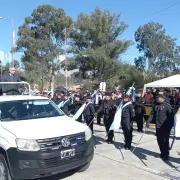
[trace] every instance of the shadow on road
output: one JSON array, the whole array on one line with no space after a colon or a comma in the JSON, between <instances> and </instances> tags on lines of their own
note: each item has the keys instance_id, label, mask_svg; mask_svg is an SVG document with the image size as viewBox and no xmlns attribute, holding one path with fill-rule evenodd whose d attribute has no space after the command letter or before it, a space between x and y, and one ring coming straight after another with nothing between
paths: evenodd
<instances>
[{"instance_id":1,"label":"shadow on road","mask_svg":"<svg viewBox=\"0 0 180 180\"><path fill-rule=\"evenodd\" d=\"M93 136L94 138L94 143L95 147L96 145L100 145L104 143L105 141L105 139L101 137L95 135Z\"/></svg>"},{"instance_id":2,"label":"shadow on road","mask_svg":"<svg viewBox=\"0 0 180 180\"><path fill-rule=\"evenodd\" d=\"M154 156L152 157L160 158L160 154L149 150L148 149L140 148L141 147L136 147L135 151L133 152L132 153L143 162L144 166L145 164L143 160L147 160L147 156ZM179 167L174 166L172 163L175 163L180 165L180 158L175 158L170 156L169 158L169 162L164 162L172 168L179 172L180 172L178 169ZM120 149L121 146L122 148L124 144L117 142L115 142L114 145L117 149ZM135 147L132 147L132 151L134 148Z\"/></svg>"},{"instance_id":3,"label":"shadow on road","mask_svg":"<svg viewBox=\"0 0 180 180\"><path fill-rule=\"evenodd\" d=\"M77 172L74 170L70 170L72 171L69 171L65 173L60 174L49 177L40 178L39 180L62 180L66 178L71 176Z\"/></svg>"}]
</instances>

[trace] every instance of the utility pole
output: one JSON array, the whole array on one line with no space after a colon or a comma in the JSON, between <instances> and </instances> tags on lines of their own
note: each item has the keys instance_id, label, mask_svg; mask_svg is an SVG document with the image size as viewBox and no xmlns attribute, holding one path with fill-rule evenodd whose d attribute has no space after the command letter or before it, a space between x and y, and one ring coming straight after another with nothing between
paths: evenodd
<instances>
[{"instance_id":1,"label":"utility pole","mask_svg":"<svg viewBox=\"0 0 180 180\"><path fill-rule=\"evenodd\" d=\"M67 81L68 77L67 79L67 28L65 28L65 84L66 90L68 86Z\"/></svg>"},{"instance_id":2,"label":"utility pole","mask_svg":"<svg viewBox=\"0 0 180 180\"><path fill-rule=\"evenodd\" d=\"M64 29L65 41L65 78L66 90L68 86L68 82L67 69L67 47L68 43L67 42L68 36L70 32L74 31L74 29L72 28L66 28ZM71 75L70 74L70 79L71 79ZM70 81L69 85L70 83L71 85L71 80Z\"/></svg>"}]
</instances>

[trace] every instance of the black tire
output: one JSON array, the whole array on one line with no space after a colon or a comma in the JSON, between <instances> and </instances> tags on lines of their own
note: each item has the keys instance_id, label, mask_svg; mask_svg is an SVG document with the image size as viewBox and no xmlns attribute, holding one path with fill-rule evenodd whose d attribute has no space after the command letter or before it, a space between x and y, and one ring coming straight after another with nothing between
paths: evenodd
<instances>
[{"instance_id":1,"label":"black tire","mask_svg":"<svg viewBox=\"0 0 180 180\"><path fill-rule=\"evenodd\" d=\"M3 154L0 154L0 179L5 180L12 180L9 170L6 160Z\"/></svg>"},{"instance_id":2,"label":"black tire","mask_svg":"<svg viewBox=\"0 0 180 180\"><path fill-rule=\"evenodd\" d=\"M89 167L90 166L90 162L86 164L81 166L78 168L78 172L82 172L86 171Z\"/></svg>"}]
</instances>

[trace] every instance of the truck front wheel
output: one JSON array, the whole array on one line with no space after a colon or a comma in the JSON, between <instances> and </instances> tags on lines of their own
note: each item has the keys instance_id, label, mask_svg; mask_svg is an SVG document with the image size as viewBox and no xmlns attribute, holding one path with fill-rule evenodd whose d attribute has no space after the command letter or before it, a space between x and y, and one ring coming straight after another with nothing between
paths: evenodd
<instances>
[{"instance_id":1,"label":"truck front wheel","mask_svg":"<svg viewBox=\"0 0 180 180\"><path fill-rule=\"evenodd\" d=\"M5 158L3 154L0 154L0 180L12 180L11 175L10 175L8 166Z\"/></svg>"}]
</instances>

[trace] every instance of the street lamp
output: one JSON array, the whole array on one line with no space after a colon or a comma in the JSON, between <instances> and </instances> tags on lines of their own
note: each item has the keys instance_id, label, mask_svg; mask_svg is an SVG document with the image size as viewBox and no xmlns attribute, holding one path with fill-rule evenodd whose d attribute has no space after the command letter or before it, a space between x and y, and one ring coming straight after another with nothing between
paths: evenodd
<instances>
[{"instance_id":1,"label":"street lamp","mask_svg":"<svg viewBox=\"0 0 180 180\"><path fill-rule=\"evenodd\" d=\"M13 19L8 18L0 17L0 20L6 20L11 22L12 34L12 63L11 61L13 68L14 66L14 52L15 54L14 49L14 23Z\"/></svg>"}]
</instances>

